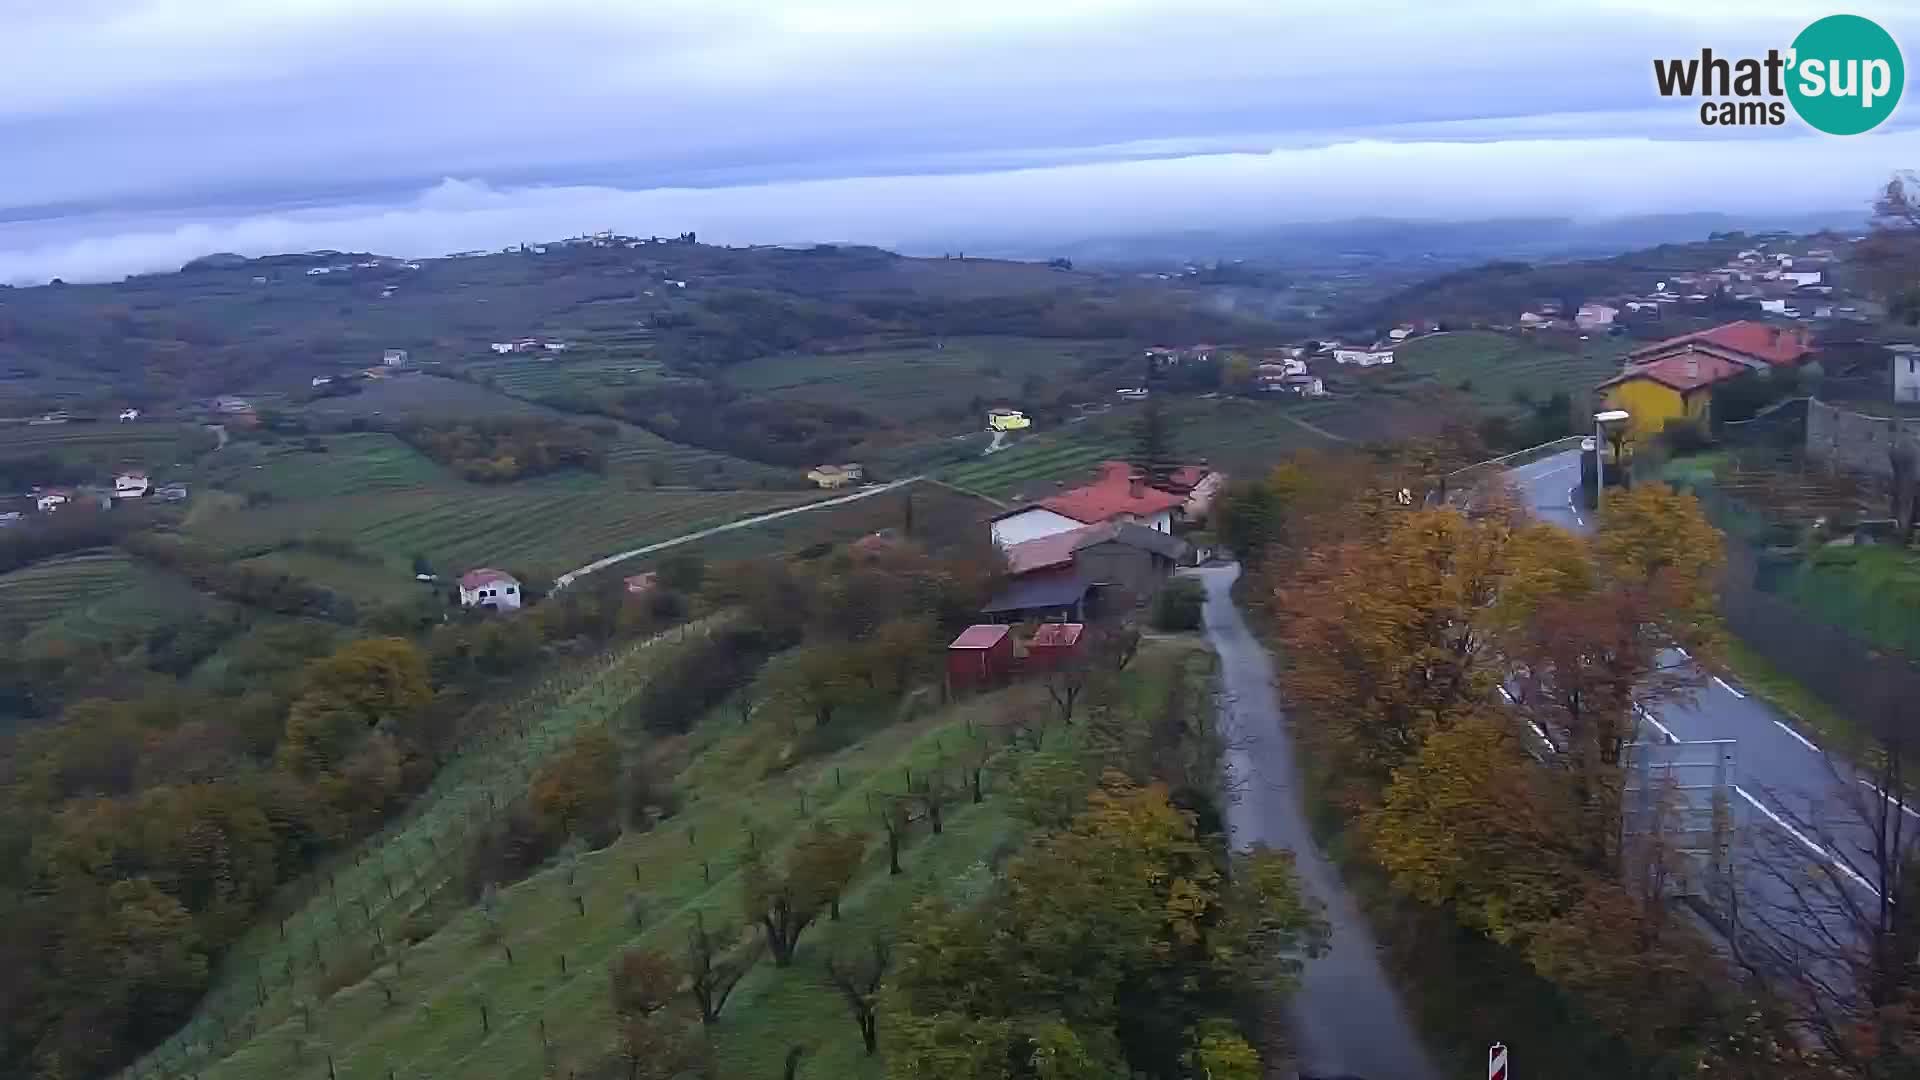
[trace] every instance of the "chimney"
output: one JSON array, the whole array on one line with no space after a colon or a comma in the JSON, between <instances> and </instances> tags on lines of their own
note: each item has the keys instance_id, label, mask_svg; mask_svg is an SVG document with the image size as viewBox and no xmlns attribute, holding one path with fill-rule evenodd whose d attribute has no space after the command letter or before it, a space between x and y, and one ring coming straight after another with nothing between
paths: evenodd
<instances>
[{"instance_id":1,"label":"chimney","mask_svg":"<svg viewBox=\"0 0 1920 1080\"><path fill-rule=\"evenodd\" d=\"M1696 379L1700 376L1698 359L1689 355L1686 361L1685 372L1688 379Z\"/></svg>"},{"instance_id":2,"label":"chimney","mask_svg":"<svg viewBox=\"0 0 1920 1080\"><path fill-rule=\"evenodd\" d=\"M1146 483L1146 479L1143 475L1135 474L1130 477L1130 497L1137 499L1144 495Z\"/></svg>"}]
</instances>

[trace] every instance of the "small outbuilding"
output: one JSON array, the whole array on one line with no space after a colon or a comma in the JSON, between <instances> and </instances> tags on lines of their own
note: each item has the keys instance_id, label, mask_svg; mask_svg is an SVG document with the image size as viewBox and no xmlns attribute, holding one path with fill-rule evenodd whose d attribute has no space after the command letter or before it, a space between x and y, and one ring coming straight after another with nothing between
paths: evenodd
<instances>
[{"instance_id":1,"label":"small outbuilding","mask_svg":"<svg viewBox=\"0 0 1920 1080\"><path fill-rule=\"evenodd\" d=\"M1014 657L1014 645L1011 628L1005 625L979 624L965 629L949 646L947 657L947 671L949 687L954 690L1002 685L1011 673Z\"/></svg>"},{"instance_id":2,"label":"small outbuilding","mask_svg":"<svg viewBox=\"0 0 1920 1080\"><path fill-rule=\"evenodd\" d=\"M1039 626L1027 643L1027 665L1031 670L1043 672L1067 666L1079 658L1085 625L1079 623L1049 623Z\"/></svg>"}]
</instances>

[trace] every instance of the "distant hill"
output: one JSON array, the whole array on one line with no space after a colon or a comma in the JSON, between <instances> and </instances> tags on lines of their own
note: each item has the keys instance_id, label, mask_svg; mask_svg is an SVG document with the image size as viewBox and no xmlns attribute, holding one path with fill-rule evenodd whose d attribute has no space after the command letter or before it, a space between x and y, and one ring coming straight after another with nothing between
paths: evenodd
<instances>
[{"instance_id":1,"label":"distant hill","mask_svg":"<svg viewBox=\"0 0 1920 1080\"><path fill-rule=\"evenodd\" d=\"M1086 265L1134 266L1241 260L1278 266L1320 266L1345 261L1421 261L1461 264L1498 260L1531 260L1595 258L1663 244L1701 241L1716 233L1778 231L1802 233L1831 229L1854 230L1866 224L1859 210L1769 216L1689 213L1638 216L1594 221L1544 217L1442 222L1383 219L1362 219L1228 230L1197 230L1148 234L1101 236L1028 248L1019 244L999 254L1036 258L1063 256Z\"/></svg>"}]
</instances>

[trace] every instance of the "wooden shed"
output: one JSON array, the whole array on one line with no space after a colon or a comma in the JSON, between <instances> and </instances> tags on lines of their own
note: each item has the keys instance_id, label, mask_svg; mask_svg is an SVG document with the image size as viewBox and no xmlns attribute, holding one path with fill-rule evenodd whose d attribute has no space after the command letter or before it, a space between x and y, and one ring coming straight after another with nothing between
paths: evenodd
<instances>
[{"instance_id":1,"label":"wooden shed","mask_svg":"<svg viewBox=\"0 0 1920 1080\"><path fill-rule=\"evenodd\" d=\"M955 690L1000 685L1006 681L1011 671L1014 658L1014 643L1010 626L995 624L979 624L967 628L949 646L947 657L948 686Z\"/></svg>"},{"instance_id":2,"label":"wooden shed","mask_svg":"<svg viewBox=\"0 0 1920 1080\"><path fill-rule=\"evenodd\" d=\"M1052 670L1070 662L1078 657L1084 628L1082 623L1047 623L1038 627L1027 643L1027 664L1030 670L1041 672Z\"/></svg>"}]
</instances>

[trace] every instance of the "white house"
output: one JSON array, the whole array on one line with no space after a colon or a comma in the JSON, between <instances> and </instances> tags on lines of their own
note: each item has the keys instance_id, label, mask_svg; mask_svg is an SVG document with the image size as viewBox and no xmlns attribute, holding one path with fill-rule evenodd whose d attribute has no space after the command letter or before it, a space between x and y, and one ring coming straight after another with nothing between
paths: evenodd
<instances>
[{"instance_id":1,"label":"white house","mask_svg":"<svg viewBox=\"0 0 1920 1080\"><path fill-rule=\"evenodd\" d=\"M333 382L333 378L329 376L315 376L310 379L310 386L316 388L328 385Z\"/></svg>"},{"instance_id":2,"label":"white house","mask_svg":"<svg viewBox=\"0 0 1920 1080\"><path fill-rule=\"evenodd\" d=\"M1764 312L1779 314L1785 314L1788 305L1786 299L1767 299L1763 298L1758 301L1759 308Z\"/></svg>"},{"instance_id":3,"label":"white house","mask_svg":"<svg viewBox=\"0 0 1920 1080\"><path fill-rule=\"evenodd\" d=\"M141 414L140 410L136 408L125 408L119 414L119 420L123 422L137 421Z\"/></svg>"},{"instance_id":4,"label":"white house","mask_svg":"<svg viewBox=\"0 0 1920 1080\"><path fill-rule=\"evenodd\" d=\"M1611 325L1619 313L1619 308L1599 303L1583 303L1576 313L1575 320L1577 328L1589 330L1596 329Z\"/></svg>"},{"instance_id":5,"label":"white house","mask_svg":"<svg viewBox=\"0 0 1920 1080\"><path fill-rule=\"evenodd\" d=\"M1397 326L1389 332L1389 339L1395 342L1404 341L1412 334L1413 330L1412 326Z\"/></svg>"},{"instance_id":6,"label":"white house","mask_svg":"<svg viewBox=\"0 0 1920 1080\"><path fill-rule=\"evenodd\" d=\"M513 610L521 607L522 600L520 584L515 578L503 571L489 568L481 568L464 573L458 581L462 606L488 608L498 610Z\"/></svg>"},{"instance_id":7,"label":"white house","mask_svg":"<svg viewBox=\"0 0 1920 1080\"><path fill-rule=\"evenodd\" d=\"M1394 363L1394 353L1391 347L1374 345L1362 347L1339 347L1334 350L1333 357L1336 363L1344 365L1350 364L1362 367L1371 367Z\"/></svg>"},{"instance_id":8,"label":"white house","mask_svg":"<svg viewBox=\"0 0 1920 1080\"><path fill-rule=\"evenodd\" d=\"M570 347L568 343L562 342L547 342L542 346L547 352L554 353L566 352Z\"/></svg>"},{"instance_id":9,"label":"white house","mask_svg":"<svg viewBox=\"0 0 1920 1080\"><path fill-rule=\"evenodd\" d=\"M63 489L53 489L40 493L36 498L36 508L43 513L50 513L65 505L70 501L71 493Z\"/></svg>"},{"instance_id":10,"label":"white house","mask_svg":"<svg viewBox=\"0 0 1920 1080\"><path fill-rule=\"evenodd\" d=\"M331 268L327 267L312 267L305 272L307 276L317 276L331 273Z\"/></svg>"},{"instance_id":11,"label":"white house","mask_svg":"<svg viewBox=\"0 0 1920 1080\"><path fill-rule=\"evenodd\" d=\"M1920 403L1920 345L1891 345L1890 350L1893 354L1891 363L1894 401L1898 403Z\"/></svg>"},{"instance_id":12,"label":"white house","mask_svg":"<svg viewBox=\"0 0 1920 1080\"><path fill-rule=\"evenodd\" d=\"M150 482L148 476L143 473L122 473L115 477L114 498L136 498L144 496L148 493Z\"/></svg>"},{"instance_id":13,"label":"white house","mask_svg":"<svg viewBox=\"0 0 1920 1080\"><path fill-rule=\"evenodd\" d=\"M1524 327L1536 327L1551 322L1552 318L1530 311L1525 311L1519 317L1519 324Z\"/></svg>"},{"instance_id":14,"label":"white house","mask_svg":"<svg viewBox=\"0 0 1920 1080\"><path fill-rule=\"evenodd\" d=\"M1797 286L1808 286L1821 284L1823 280L1823 272L1818 270L1783 272L1780 276L1781 280L1793 282Z\"/></svg>"},{"instance_id":15,"label":"white house","mask_svg":"<svg viewBox=\"0 0 1920 1080\"><path fill-rule=\"evenodd\" d=\"M489 345L492 352L503 355L515 352L515 343L511 342L494 342Z\"/></svg>"},{"instance_id":16,"label":"white house","mask_svg":"<svg viewBox=\"0 0 1920 1080\"><path fill-rule=\"evenodd\" d=\"M407 365L409 358L408 350L402 349L386 349L383 353L382 362L383 366L396 367Z\"/></svg>"}]
</instances>

